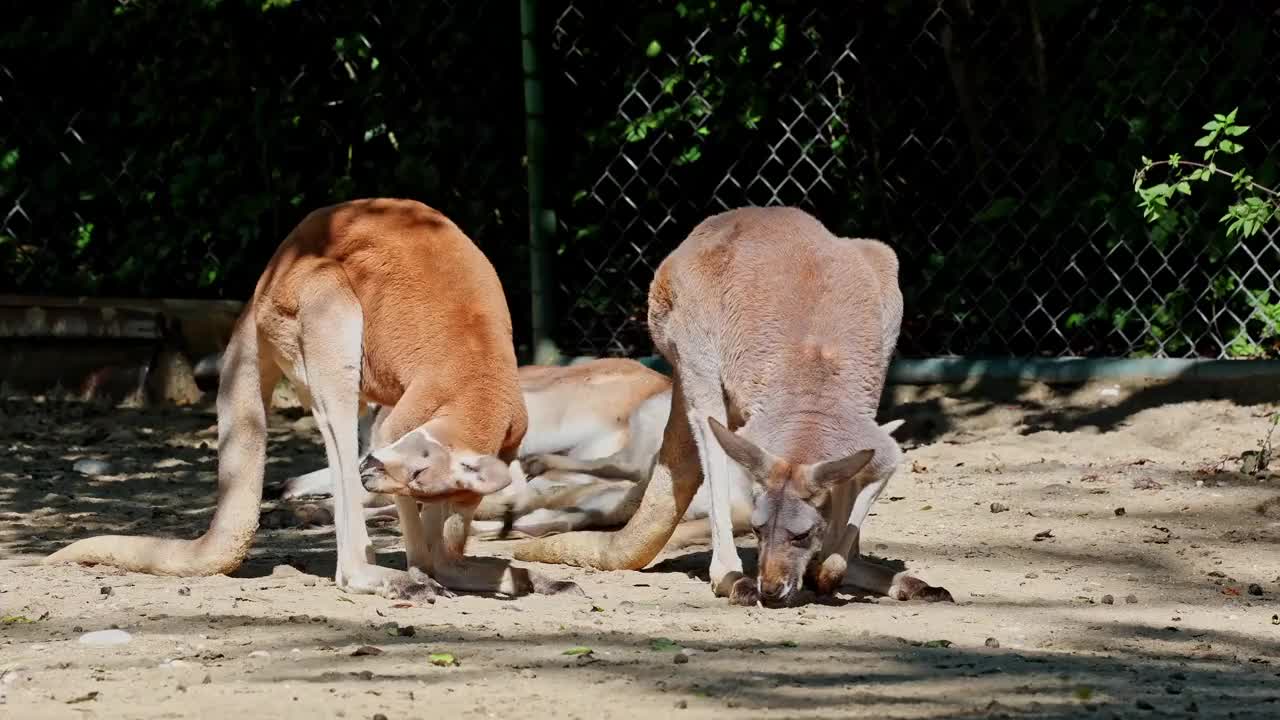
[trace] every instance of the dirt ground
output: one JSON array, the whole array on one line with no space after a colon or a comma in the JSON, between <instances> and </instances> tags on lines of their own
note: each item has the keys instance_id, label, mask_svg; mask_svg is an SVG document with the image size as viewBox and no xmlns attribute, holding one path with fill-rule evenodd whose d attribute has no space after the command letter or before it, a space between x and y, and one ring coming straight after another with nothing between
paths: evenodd
<instances>
[{"instance_id":1,"label":"dirt ground","mask_svg":"<svg viewBox=\"0 0 1280 720\"><path fill-rule=\"evenodd\" d=\"M1038 717L1280 717L1280 474L1240 472L1240 453L1258 448L1278 407L1249 389L1126 387L1095 383L1074 387L898 387L881 418L902 417L907 461L883 494L865 531L864 549L951 590L957 604L908 603L849 595L787 609L734 608L714 598L705 580L706 548L667 553L644 572L599 572L545 565L547 574L576 581L589 596L458 597L422 607L340 592L333 587L333 527L297 527L291 510L271 508L281 479L323 465L323 449L310 419L288 409L273 416L266 512L250 561L233 577L161 578L96 568L31 566L33 561L76 538L106 532L193 537L205 528L215 498L213 407L161 410L100 407L39 397L0 401L0 716L13 718L436 717ZM375 528L382 563L403 566L396 525ZM99 646L80 642L85 633L114 628L130 633L127 645ZM474 554L508 555L512 543L472 541ZM85 458L108 462L103 474L82 475L72 465ZM741 540L744 559L752 565L751 542Z\"/></svg>"}]
</instances>

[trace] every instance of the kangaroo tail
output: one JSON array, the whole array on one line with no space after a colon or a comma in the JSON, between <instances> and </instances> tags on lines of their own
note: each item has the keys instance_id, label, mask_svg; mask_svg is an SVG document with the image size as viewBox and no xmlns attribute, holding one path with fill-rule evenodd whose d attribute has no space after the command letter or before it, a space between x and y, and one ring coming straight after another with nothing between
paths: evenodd
<instances>
[{"instance_id":1,"label":"kangaroo tail","mask_svg":"<svg viewBox=\"0 0 1280 720\"><path fill-rule=\"evenodd\" d=\"M258 332L251 302L239 319L223 358L217 400L218 434L218 490L217 505L209 529L199 538L187 540L142 536L98 536L78 541L44 558L44 564L69 563L104 564L131 571L170 576L201 576L230 573L238 568L247 554L257 530L263 485L267 434L263 373L260 366Z\"/></svg>"}]
</instances>

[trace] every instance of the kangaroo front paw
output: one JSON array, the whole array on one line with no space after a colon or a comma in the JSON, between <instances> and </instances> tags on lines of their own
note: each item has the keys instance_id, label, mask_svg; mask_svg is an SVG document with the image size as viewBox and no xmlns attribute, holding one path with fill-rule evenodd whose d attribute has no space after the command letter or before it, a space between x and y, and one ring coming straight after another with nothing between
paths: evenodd
<instances>
[{"instance_id":1,"label":"kangaroo front paw","mask_svg":"<svg viewBox=\"0 0 1280 720\"><path fill-rule=\"evenodd\" d=\"M386 577L383 581L379 594L383 597L389 599L434 604L439 597L450 598L455 595L442 585L417 568L411 568L409 572Z\"/></svg>"},{"instance_id":2,"label":"kangaroo front paw","mask_svg":"<svg viewBox=\"0 0 1280 720\"><path fill-rule=\"evenodd\" d=\"M551 595L562 594L583 597L587 596L583 589L572 581L560 581L547 578L537 574L531 574L532 589L534 593Z\"/></svg>"},{"instance_id":3,"label":"kangaroo front paw","mask_svg":"<svg viewBox=\"0 0 1280 720\"><path fill-rule=\"evenodd\" d=\"M948 590L939 586L928 586L915 596L928 602L946 602L955 603L954 599Z\"/></svg>"},{"instance_id":4,"label":"kangaroo front paw","mask_svg":"<svg viewBox=\"0 0 1280 720\"><path fill-rule=\"evenodd\" d=\"M740 577L734 583L729 593L729 600L731 604L745 606L756 606L759 602L759 595L756 582L753 578L745 577Z\"/></svg>"},{"instance_id":5,"label":"kangaroo front paw","mask_svg":"<svg viewBox=\"0 0 1280 720\"><path fill-rule=\"evenodd\" d=\"M890 594L894 598L903 601L919 599L929 602L955 602L949 591L942 587L932 586L917 578L909 576L903 576L895 582Z\"/></svg>"},{"instance_id":6,"label":"kangaroo front paw","mask_svg":"<svg viewBox=\"0 0 1280 720\"><path fill-rule=\"evenodd\" d=\"M816 594L822 596L828 596L833 594L839 589L846 575L847 565L845 558L839 555L831 555L820 564L812 565L809 570L807 579L811 582Z\"/></svg>"},{"instance_id":7,"label":"kangaroo front paw","mask_svg":"<svg viewBox=\"0 0 1280 720\"><path fill-rule=\"evenodd\" d=\"M738 571L732 571L725 574L715 585L713 589L716 597L727 597L732 605L755 606L759 601L759 595L756 581L752 578L747 577Z\"/></svg>"}]
</instances>

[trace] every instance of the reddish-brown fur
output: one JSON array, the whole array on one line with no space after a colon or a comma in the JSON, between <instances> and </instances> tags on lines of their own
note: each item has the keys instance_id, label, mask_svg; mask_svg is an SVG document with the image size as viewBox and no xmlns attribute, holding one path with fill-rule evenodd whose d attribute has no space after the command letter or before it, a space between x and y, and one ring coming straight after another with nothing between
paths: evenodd
<instances>
[{"instance_id":1,"label":"reddish-brown fur","mask_svg":"<svg viewBox=\"0 0 1280 720\"><path fill-rule=\"evenodd\" d=\"M395 407L382 424L380 442L384 445L425 424L439 444L469 457L513 459L526 431L527 417L517 378L510 317L501 285L489 261L462 231L441 213L417 201L369 198L311 211L286 237L271 258L238 322L224 357L218 399L219 439L219 499L209 531L194 541L141 537L103 536L80 541L48 557L45 562L90 562L157 574L194 575L228 573L240 565L256 532L265 458L266 412L272 388L284 373L319 420L331 467L353 485L359 482L355 453L356 418L359 398ZM361 592L431 595L421 582L409 582L405 573L375 566L360 510L347 493L336 514L339 585ZM445 477L429 501L445 497L463 516L463 530L480 495L456 490L461 483ZM461 554L458 532L447 532L451 552ZM512 586L512 573L503 571L504 588Z\"/></svg>"},{"instance_id":2,"label":"reddish-brown fur","mask_svg":"<svg viewBox=\"0 0 1280 720\"><path fill-rule=\"evenodd\" d=\"M296 318L308 274L318 267L341 267L365 316L360 390L365 401L396 408L382 428L386 438L397 438L431 418L447 416L467 419L457 424L455 437L441 439L479 452L512 459L528 424L518 382L510 316L501 284L492 272L476 273L477 265L489 267L488 260L454 223L436 210L416 201L378 199L349 202L316 210L303 220L274 254L255 291L256 319L266 336L279 331L279 317ZM466 303L441 302L448 297L468 298Z\"/></svg>"}]
</instances>

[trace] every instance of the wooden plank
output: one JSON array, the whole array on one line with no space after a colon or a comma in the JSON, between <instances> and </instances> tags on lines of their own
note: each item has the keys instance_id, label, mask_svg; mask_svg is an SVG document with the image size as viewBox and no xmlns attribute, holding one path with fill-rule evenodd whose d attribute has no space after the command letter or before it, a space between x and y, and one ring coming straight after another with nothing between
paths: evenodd
<instances>
[{"instance_id":1,"label":"wooden plank","mask_svg":"<svg viewBox=\"0 0 1280 720\"><path fill-rule=\"evenodd\" d=\"M49 338L72 339L104 338L138 340L154 340L163 337L164 317L158 313L125 308L51 305L9 306L0 305L0 338Z\"/></svg>"}]
</instances>

